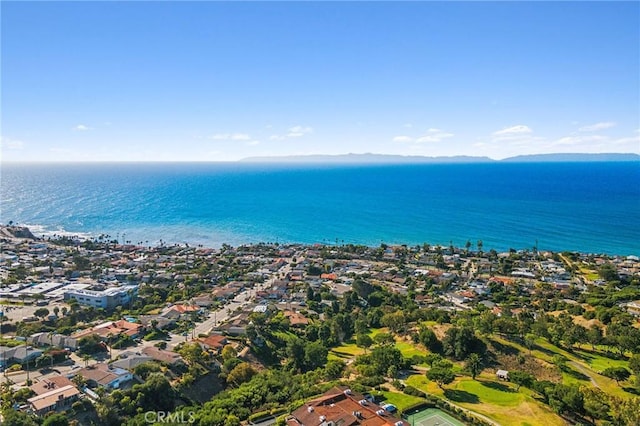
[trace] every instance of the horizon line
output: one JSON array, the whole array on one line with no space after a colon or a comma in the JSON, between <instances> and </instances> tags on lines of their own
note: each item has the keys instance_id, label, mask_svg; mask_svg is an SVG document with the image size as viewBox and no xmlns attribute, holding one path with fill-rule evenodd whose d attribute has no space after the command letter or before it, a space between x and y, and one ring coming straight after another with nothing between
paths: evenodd
<instances>
[{"instance_id":1,"label":"horizon line","mask_svg":"<svg viewBox=\"0 0 640 426\"><path fill-rule=\"evenodd\" d=\"M139 164L143 163L147 164L152 163L164 164L193 163L209 164L214 163L223 163L227 164L240 163L250 164L265 163L277 164L279 159L283 163L292 164L302 162L297 160L311 160L315 157L323 157L335 159L347 159L351 157L360 157L362 158L351 163L364 164L376 164L393 163L392 159L413 160L435 160L444 164L448 159L455 160L465 159L476 160L469 163L492 162L502 162L519 158L530 159L540 158L540 162L548 161L543 157L580 156L590 157L607 156L621 156L636 157L640 161L640 153L628 152L611 152L589 153L582 152L560 153L556 152L532 154L521 154L501 158L464 154L436 156L396 154L374 153L370 152L356 153L350 152L341 154L296 154L253 156L245 157L238 159L216 159L212 160L190 159L181 160L149 159L142 160L136 159L106 160L98 159L76 160L47 160L43 159L23 160L1 160L0 164L109 164L122 163ZM366 156L377 157L389 157L390 162L380 158L381 161L368 161L362 157ZM306 164L329 164L329 162L318 160L320 161L307 161ZM575 159L573 162L589 162L594 160L586 159ZM347 160L338 164L350 164ZM452 161L460 164L464 161Z\"/></svg>"}]
</instances>

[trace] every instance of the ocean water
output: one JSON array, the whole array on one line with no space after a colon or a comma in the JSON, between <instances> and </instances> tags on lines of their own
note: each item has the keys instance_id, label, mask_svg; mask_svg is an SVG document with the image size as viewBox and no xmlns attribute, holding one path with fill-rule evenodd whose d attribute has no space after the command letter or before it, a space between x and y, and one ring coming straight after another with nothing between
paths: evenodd
<instances>
[{"instance_id":1,"label":"ocean water","mask_svg":"<svg viewBox=\"0 0 640 426\"><path fill-rule=\"evenodd\" d=\"M529 249L537 244L541 250L640 255L640 162L627 163L513 163L347 166L245 164L241 163L103 164L2 164L0 185L0 222L28 224L38 236L66 232L92 235L107 234L119 240L154 245L160 242L201 244L214 247L227 243L234 245L253 242L352 243L371 245L402 243L412 245L424 243L463 246L468 239L474 244L481 239L485 250Z\"/></svg>"}]
</instances>

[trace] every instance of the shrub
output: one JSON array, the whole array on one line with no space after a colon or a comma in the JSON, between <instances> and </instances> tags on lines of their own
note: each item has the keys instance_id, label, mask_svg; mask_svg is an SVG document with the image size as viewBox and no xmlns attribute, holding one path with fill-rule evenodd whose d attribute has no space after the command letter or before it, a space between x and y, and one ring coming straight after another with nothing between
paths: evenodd
<instances>
[{"instance_id":1,"label":"shrub","mask_svg":"<svg viewBox=\"0 0 640 426\"><path fill-rule=\"evenodd\" d=\"M418 389L414 387L410 386L405 386L403 390L404 393L412 396L421 397L423 398L426 397L426 394Z\"/></svg>"}]
</instances>

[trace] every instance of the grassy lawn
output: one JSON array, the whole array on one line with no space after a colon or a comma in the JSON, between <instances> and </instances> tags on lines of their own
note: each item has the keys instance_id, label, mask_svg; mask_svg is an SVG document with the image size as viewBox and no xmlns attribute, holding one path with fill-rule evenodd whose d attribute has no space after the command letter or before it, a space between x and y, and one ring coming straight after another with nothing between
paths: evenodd
<instances>
[{"instance_id":1,"label":"grassy lawn","mask_svg":"<svg viewBox=\"0 0 640 426\"><path fill-rule=\"evenodd\" d=\"M329 355L333 355L339 359L348 359L353 358L359 355L364 354L364 348L357 347L355 343L343 343L343 344L334 348L330 350Z\"/></svg>"},{"instance_id":2,"label":"grassy lawn","mask_svg":"<svg viewBox=\"0 0 640 426\"><path fill-rule=\"evenodd\" d=\"M341 359L343 360L352 358L365 353L364 349L359 347L355 344L355 340L351 340L342 344L330 350L329 355L331 359ZM396 340L396 348L401 351L402 355L407 358L410 358L415 355L427 356L428 352L419 348L412 343L400 340ZM370 329L369 336L373 338L380 333L388 333L388 328L379 328L377 329Z\"/></svg>"},{"instance_id":3,"label":"grassy lawn","mask_svg":"<svg viewBox=\"0 0 640 426\"><path fill-rule=\"evenodd\" d=\"M492 375L482 375L475 381L468 377L458 377L452 384L447 385L443 391L435 384L421 375L416 375L407 379L406 383L424 391L445 398L458 405L493 419L504 426L559 426L565 424L561 418L556 415L547 407L533 398L531 392L522 388L517 393L513 385L492 380Z\"/></svg>"},{"instance_id":4,"label":"grassy lawn","mask_svg":"<svg viewBox=\"0 0 640 426\"><path fill-rule=\"evenodd\" d=\"M422 398L418 397L409 395L402 393L386 391L379 392L384 398L386 403L389 403L394 405L401 411L409 407L419 403L426 401Z\"/></svg>"},{"instance_id":5,"label":"grassy lawn","mask_svg":"<svg viewBox=\"0 0 640 426\"><path fill-rule=\"evenodd\" d=\"M384 327L380 328L374 328L370 330L369 335L372 339L377 335L383 333L389 333L389 329L387 327Z\"/></svg>"},{"instance_id":6,"label":"grassy lawn","mask_svg":"<svg viewBox=\"0 0 640 426\"><path fill-rule=\"evenodd\" d=\"M396 341L395 347L399 350L405 358L410 358L415 355L425 356L429 353L427 351L419 349L413 344L408 342L402 341Z\"/></svg>"},{"instance_id":7,"label":"grassy lawn","mask_svg":"<svg viewBox=\"0 0 640 426\"><path fill-rule=\"evenodd\" d=\"M577 349L572 353L557 347L543 338L539 338L535 342L538 347L532 351L532 355L547 362L551 362L553 355L559 354L564 356L570 361L568 365L575 374L564 372L562 374L564 383L569 384L573 383L580 384L587 384L590 380L580 377L582 373L571 363L580 365L594 380L598 386L604 391L613 395L624 397L630 397L633 395L626 392L613 380L598 374L609 365L616 366L618 365L627 366L629 362L610 359L601 355L589 352L583 349ZM524 354L529 350L518 344L498 337L493 337L494 340L521 350Z\"/></svg>"},{"instance_id":8,"label":"grassy lawn","mask_svg":"<svg viewBox=\"0 0 640 426\"><path fill-rule=\"evenodd\" d=\"M612 359L594 352L587 350L578 349L573 351L588 364L590 368L597 372L600 372L610 367L623 367L628 368L628 360L620 360Z\"/></svg>"}]
</instances>

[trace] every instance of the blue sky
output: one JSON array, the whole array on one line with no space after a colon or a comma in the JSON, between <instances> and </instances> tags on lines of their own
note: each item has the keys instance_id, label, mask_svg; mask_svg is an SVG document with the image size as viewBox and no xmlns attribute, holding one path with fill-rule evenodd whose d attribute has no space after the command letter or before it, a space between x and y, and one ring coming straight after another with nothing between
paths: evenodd
<instances>
[{"instance_id":1,"label":"blue sky","mask_svg":"<svg viewBox=\"0 0 640 426\"><path fill-rule=\"evenodd\" d=\"M368 152L407 155L486 155L494 158L550 152L640 152L640 2L631 2L203 2L1 2L2 161L216 161L268 155L335 154Z\"/></svg>"}]
</instances>

